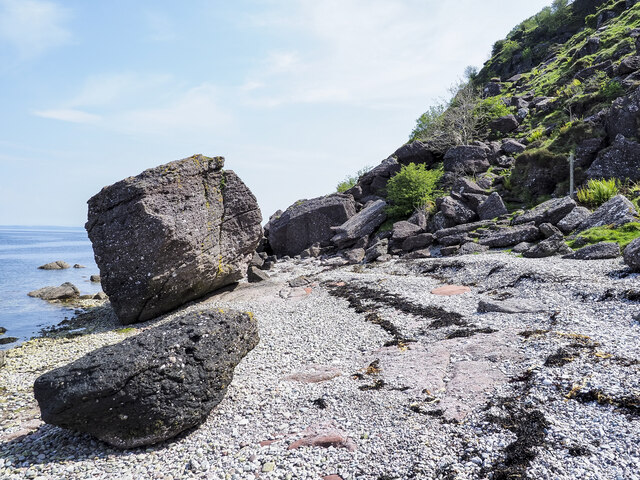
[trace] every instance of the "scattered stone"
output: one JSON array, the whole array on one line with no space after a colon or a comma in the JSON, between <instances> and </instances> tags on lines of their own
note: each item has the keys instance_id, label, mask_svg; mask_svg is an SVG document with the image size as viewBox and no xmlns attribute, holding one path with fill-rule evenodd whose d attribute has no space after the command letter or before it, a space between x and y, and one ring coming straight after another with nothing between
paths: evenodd
<instances>
[{"instance_id":1,"label":"scattered stone","mask_svg":"<svg viewBox=\"0 0 640 480\"><path fill-rule=\"evenodd\" d=\"M312 284L313 280L310 278L306 276L298 276L288 282L289 286L293 288L304 287Z\"/></svg>"},{"instance_id":2,"label":"scattered stone","mask_svg":"<svg viewBox=\"0 0 640 480\"><path fill-rule=\"evenodd\" d=\"M532 244L527 242L521 242L514 246L511 251L514 253L518 254L523 253L530 249L532 246Z\"/></svg>"},{"instance_id":3,"label":"scattered stone","mask_svg":"<svg viewBox=\"0 0 640 480\"><path fill-rule=\"evenodd\" d=\"M524 145L513 139L507 139L503 141L501 148L503 152L509 156L516 155L522 152L526 149L525 145Z\"/></svg>"},{"instance_id":4,"label":"scattered stone","mask_svg":"<svg viewBox=\"0 0 640 480\"><path fill-rule=\"evenodd\" d=\"M625 248L624 253L624 262L635 271L640 271L640 238L634 240Z\"/></svg>"},{"instance_id":5,"label":"scattered stone","mask_svg":"<svg viewBox=\"0 0 640 480\"><path fill-rule=\"evenodd\" d=\"M256 252L254 252L251 260L250 265L255 267L260 268L264 265L265 259L261 255Z\"/></svg>"},{"instance_id":6,"label":"scattered stone","mask_svg":"<svg viewBox=\"0 0 640 480\"><path fill-rule=\"evenodd\" d=\"M585 207L577 206L568 214L561 220L557 224L558 229L564 234L566 235L572 232L578 227L580 223L584 221L591 215L591 211Z\"/></svg>"},{"instance_id":7,"label":"scattered stone","mask_svg":"<svg viewBox=\"0 0 640 480\"><path fill-rule=\"evenodd\" d=\"M528 224L520 225L513 227L503 228L490 234L486 237L480 239L480 244L495 248L500 248L513 246L523 242L530 242L538 240L541 234L538 228L532 223Z\"/></svg>"},{"instance_id":8,"label":"scattered stone","mask_svg":"<svg viewBox=\"0 0 640 480\"><path fill-rule=\"evenodd\" d=\"M481 313L486 313L493 312L510 314L529 313L543 313L549 310L547 306L539 302L530 299L518 298L512 298L514 299L498 300L480 300L477 311Z\"/></svg>"},{"instance_id":9,"label":"scattered stone","mask_svg":"<svg viewBox=\"0 0 640 480\"><path fill-rule=\"evenodd\" d=\"M530 210L514 218L513 224L518 225L533 222L537 225L544 223L550 223L555 226L576 207L575 201L571 198L567 196L562 198L552 199L542 203Z\"/></svg>"},{"instance_id":10,"label":"scattered stone","mask_svg":"<svg viewBox=\"0 0 640 480\"><path fill-rule=\"evenodd\" d=\"M101 278L100 275L95 275L95 274L90 276L90 282L95 283L99 283L101 282Z\"/></svg>"},{"instance_id":11,"label":"scattered stone","mask_svg":"<svg viewBox=\"0 0 640 480\"><path fill-rule=\"evenodd\" d=\"M249 283L256 283L268 280L271 278L266 272L255 266L249 266L247 274L247 279Z\"/></svg>"},{"instance_id":12,"label":"scattered stone","mask_svg":"<svg viewBox=\"0 0 640 480\"><path fill-rule=\"evenodd\" d=\"M581 260L591 260L615 258L621 255L620 247L617 243L611 242L602 242L591 245L587 245L572 253L563 256L563 258Z\"/></svg>"},{"instance_id":13,"label":"scattered stone","mask_svg":"<svg viewBox=\"0 0 640 480\"><path fill-rule=\"evenodd\" d=\"M468 286L449 285L445 285L447 286L440 287L433 289L430 293L440 296L448 296L459 295L470 292L471 290Z\"/></svg>"},{"instance_id":14,"label":"scattered stone","mask_svg":"<svg viewBox=\"0 0 640 480\"><path fill-rule=\"evenodd\" d=\"M428 222L428 214L422 209L416 209L416 210L407 221L418 226L423 230L426 230Z\"/></svg>"},{"instance_id":15,"label":"scattered stone","mask_svg":"<svg viewBox=\"0 0 640 480\"><path fill-rule=\"evenodd\" d=\"M44 374L34 382L34 395L40 407L42 418L47 423L90 434L118 448L130 448L157 443L204 422L214 406L222 400L233 377L233 370L238 363L258 342L257 323L250 314L232 312L222 313L215 309L183 314L171 322L142 332L117 344L102 347L67 365Z\"/></svg>"},{"instance_id":16,"label":"scattered stone","mask_svg":"<svg viewBox=\"0 0 640 480\"><path fill-rule=\"evenodd\" d=\"M466 242L460 246L460 248L458 251L458 255L464 255L482 253L488 251L490 247L474 242Z\"/></svg>"},{"instance_id":17,"label":"scattered stone","mask_svg":"<svg viewBox=\"0 0 640 480\"><path fill-rule=\"evenodd\" d=\"M519 122L513 114L510 114L505 116L497 118L489 123L489 128L494 131L504 134L509 133L518 128Z\"/></svg>"},{"instance_id":18,"label":"scattered stone","mask_svg":"<svg viewBox=\"0 0 640 480\"><path fill-rule=\"evenodd\" d=\"M387 216L385 210L387 203L383 200L377 200L372 203L350 218L344 223L338 227L334 228L335 235L331 239L332 243L341 249L350 246L363 237L367 237L372 233L386 220Z\"/></svg>"},{"instance_id":19,"label":"scattered stone","mask_svg":"<svg viewBox=\"0 0 640 480\"><path fill-rule=\"evenodd\" d=\"M486 200L478 206L478 215L480 220L484 220L496 218L507 213L508 213L507 209L501 197L497 192L493 192L492 194L488 196Z\"/></svg>"},{"instance_id":20,"label":"scattered stone","mask_svg":"<svg viewBox=\"0 0 640 480\"><path fill-rule=\"evenodd\" d=\"M555 255L565 255L572 252L571 248L565 243L564 238L562 234L554 235L540 242L521 254L526 258L543 258Z\"/></svg>"},{"instance_id":21,"label":"scattered stone","mask_svg":"<svg viewBox=\"0 0 640 480\"><path fill-rule=\"evenodd\" d=\"M464 145L450 148L445 154L443 162L445 171L460 174L473 174L486 171L490 165L487 155L487 150L479 146L471 145Z\"/></svg>"},{"instance_id":22,"label":"scattered stone","mask_svg":"<svg viewBox=\"0 0 640 480\"><path fill-rule=\"evenodd\" d=\"M284 377L283 380L288 381L296 381L304 383L318 383L327 381L342 375L341 369L334 367L316 364L312 364L305 367L305 369L293 373Z\"/></svg>"},{"instance_id":23,"label":"scattered stone","mask_svg":"<svg viewBox=\"0 0 640 480\"><path fill-rule=\"evenodd\" d=\"M58 270L71 268L71 266L67 263L61 260L56 261L52 262L39 266L38 269L49 270Z\"/></svg>"},{"instance_id":24,"label":"scattered stone","mask_svg":"<svg viewBox=\"0 0 640 480\"><path fill-rule=\"evenodd\" d=\"M633 204L624 195L616 195L602 205L588 217L578 225L576 231L580 232L590 228L607 225L611 225L618 227L630 222L638 221L638 213Z\"/></svg>"},{"instance_id":25,"label":"scattered stone","mask_svg":"<svg viewBox=\"0 0 640 480\"><path fill-rule=\"evenodd\" d=\"M289 445L288 449L297 449L302 447L343 448L351 452L356 451L357 447L355 443L345 432L338 428L334 422L322 423L324 424L313 425L308 428L302 433L303 437Z\"/></svg>"},{"instance_id":26,"label":"scattered stone","mask_svg":"<svg viewBox=\"0 0 640 480\"><path fill-rule=\"evenodd\" d=\"M28 293L28 296L38 298L49 301L58 300L70 300L79 298L80 293L77 287L71 283L66 282L58 287L48 286Z\"/></svg>"},{"instance_id":27,"label":"scattered stone","mask_svg":"<svg viewBox=\"0 0 640 480\"><path fill-rule=\"evenodd\" d=\"M364 248L355 248L348 250L342 252L345 259L351 264L358 264L362 262L365 258L366 252Z\"/></svg>"},{"instance_id":28,"label":"scattered stone","mask_svg":"<svg viewBox=\"0 0 640 480\"><path fill-rule=\"evenodd\" d=\"M86 228L92 242L96 261L101 273L101 283L120 321L127 324L150 319L243 278L253 254L262 237L261 214L255 197L232 170L223 170L224 158L197 155L153 168L104 188L88 201L89 210Z\"/></svg>"}]
</instances>

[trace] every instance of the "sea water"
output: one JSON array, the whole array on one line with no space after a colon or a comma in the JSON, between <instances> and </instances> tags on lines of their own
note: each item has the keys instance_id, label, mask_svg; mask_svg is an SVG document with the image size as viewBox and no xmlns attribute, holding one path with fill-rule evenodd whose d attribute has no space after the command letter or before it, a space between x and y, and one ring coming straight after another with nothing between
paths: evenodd
<instances>
[{"instance_id":1,"label":"sea water","mask_svg":"<svg viewBox=\"0 0 640 480\"><path fill-rule=\"evenodd\" d=\"M74 310L27 296L28 292L47 286L58 286L65 282L70 282L77 286L81 294L94 294L101 290L100 283L90 283L90 275L99 273L93 257L91 244L84 229L80 228L54 227L25 227L0 226L0 326L8 330L2 337L17 337L20 341L0 346L0 350L10 348L34 336L44 327L54 325L74 315ZM79 264L87 267L82 269L71 268L63 270L40 270L38 266L61 259L71 265Z\"/></svg>"}]
</instances>

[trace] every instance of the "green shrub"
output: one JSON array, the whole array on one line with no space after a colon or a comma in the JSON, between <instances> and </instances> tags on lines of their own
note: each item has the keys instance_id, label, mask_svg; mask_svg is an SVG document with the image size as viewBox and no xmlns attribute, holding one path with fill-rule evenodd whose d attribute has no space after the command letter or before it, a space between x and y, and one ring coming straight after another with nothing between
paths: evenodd
<instances>
[{"instance_id":1,"label":"green shrub","mask_svg":"<svg viewBox=\"0 0 640 480\"><path fill-rule=\"evenodd\" d=\"M596 14L590 14L585 17L585 24L587 27L595 29L597 26L597 19L598 15Z\"/></svg>"},{"instance_id":2,"label":"green shrub","mask_svg":"<svg viewBox=\"0 0 640 480\"><path fill-rule=\"evenodd\" d=\"M345 179L337 185L336 190L338 193L342 193L348 190L357 184L360 177L369 172L373 168L370 166L366 166L361 169L357 171L355 175L346 176Z\"/></svg>"},{"instance_id":3,"label":"green shrub","mask_svg":"<svg viewBox=\"0 0 640 480\"><path fill-rule=\"evenodd\" d=\"M448 105L444 103L440 103L435 105L430 106L427 111L420 116L416 121L416 125L411 133L409 140L411 142L420 139L427 139L432 136L441 124L443 115Z\"/></svg>"},{"instance_id":4,"label":"green shrub","mask_svg":"<svg viewBox=\"0 0 640 480\"><path fill-rule=\"evenodd\" d=\"M545 131L544 128L538 128L530 132L526 140L530 143L532 143L536 141L541 139L543 136Z\"/></svg>"},{"instance_id":5,"label":"green shrub","mask_svg":"<svg viewBox=\"0 0 640 480\"><path fill-rule=\"evenodd\" d=\"M577 195L578 202L591 206L598 207L619 193L618 183L616 179L599 179L601 180L592 179L588 181L586 186L578 190Z\"/></svg>"},{"instance_id":6,"label":"green shrub","mask_svg":"<svg viewBox=\"0 0 640 480\"><path fill-rule=\"evenodd\" d=\"M625 93L625 91L621 84L616 80L609 80L601 86L598 92L599 97L603 100L611 100L615 99L619 97Z\"/></svg>"},{"instance_id":7,"label":"green shrub","mask_svg":"<svg viewBox=\"0 0 640 480\"><path fill-rule=\"evenodd\" d=\"M401 218L409 216L417 207L425 206L432 202L439 193L437 189L439 181L444 173L441 166L437 168L429 170L423 164L417 165L411 162L408 166L403 166L399 173L394 176L388 181L387 188L387 199L390 204L387 208L388 215L393 218Z\"/></svg>"},{"instance_id":8,"label":"green shrub","mask_svg":"<svg viewBox=\"0 0 640 480\"><path fill-rule=\"evenodd\" d=\"M593 244L601 242L614 242L619 244L622 250L636 238L640 237L640 223L635 222L631 222L616 228L610 225L592 228L580 233L578 237L568 244L573 248L577 248L585 244Z\"/></svg>"},{"instance_id":9,"label":"green shrub","mask_svg":"<svg viewBox=\"0 0 640 480\"><path fill-rule=\"evenodd\" d=\"M479 118L485 121L489 121L511 114L512 110L505 105L501 96L496 96L494 97L490 97L483 100L475 107L474 114Z\"/></svg>"}]
</instances>

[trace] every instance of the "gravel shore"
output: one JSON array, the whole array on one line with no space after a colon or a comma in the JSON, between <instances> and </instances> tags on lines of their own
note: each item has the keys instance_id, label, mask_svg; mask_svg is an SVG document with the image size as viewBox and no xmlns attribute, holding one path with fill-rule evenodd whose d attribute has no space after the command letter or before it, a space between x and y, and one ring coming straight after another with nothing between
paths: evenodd
<instances>
[{"instance_id":1,"label":"gravel shore","mask_svg":"<svg viewBox=\"0 0 640 480\"><path fill-rule=\"evenodd\" d=\"M202 426L171 441L150 448L119 451L88 437L41 423L31 387L37 375L173 317L178 312L129 328L120 327L108 303L74 319L71 332L35 339L7 352L5 367L0 368L0 478L79 479L318 479L335 474L344 480L519 478L544 479L640 479L640 276L629 272L620 259L595 261L521 258L504 252L449 258L390 262L364 266L335 266L335 260L292 260L276 264L268 282L240 285L186 307L180 312L210 303L218 308L251 311L259 321L261 343L238 365L227 395ZM336 446L289 448L312 431L330 431L342 439ZM430 291L447 284L470 286L469 293L440 297ZM494 310L507 306L521 313L477 312L481 300ZM312 374L327 379L309 384Z\"/></svg>"}]
</instances>

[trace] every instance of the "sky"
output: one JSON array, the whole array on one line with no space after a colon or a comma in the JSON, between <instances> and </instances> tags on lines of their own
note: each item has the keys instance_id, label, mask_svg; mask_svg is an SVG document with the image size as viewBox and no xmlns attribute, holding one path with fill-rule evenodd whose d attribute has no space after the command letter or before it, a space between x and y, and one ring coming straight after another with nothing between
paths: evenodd
<instances>
[{"instance_id":1,"label":"sky","mask_svg":"<svg viewBox=\"0 0 640 480\"><path fill-rule=\"evenodd\" d=\"M430 105L447 95L448 88L461 77L467 65L479 67L488 59L492 44L519 23L549 4L551 0L182 0L112 0L105 2L78 0L0 0L0 225L37 225L82 226L86 220L87 200L105 186L146 169L198 153L226 158L225 168L235 171L256 195L265 220L278 209L283 209L300 199L321 196L335 191L337 183L365 166L375 166L406 142L416 120Z\"/></svg>"}]
</instances>

